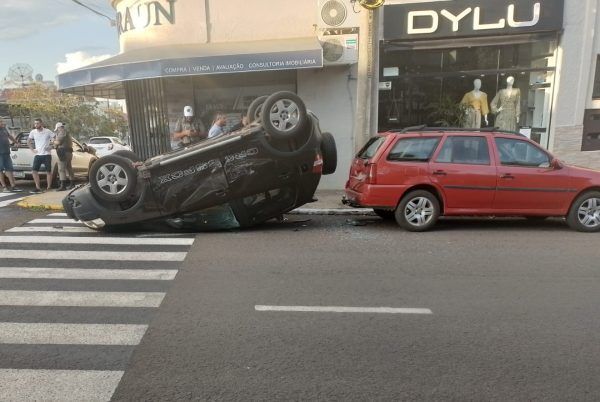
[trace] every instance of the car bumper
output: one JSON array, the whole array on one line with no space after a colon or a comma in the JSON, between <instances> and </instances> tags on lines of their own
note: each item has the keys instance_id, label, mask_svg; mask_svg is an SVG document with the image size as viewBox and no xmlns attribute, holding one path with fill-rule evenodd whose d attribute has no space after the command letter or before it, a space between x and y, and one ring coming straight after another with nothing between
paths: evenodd
<instances>
[{"instance_id":1,"label":"car bumper","mask_svg":"<svg viewBox=\"0 0 600 402\"><path fill-rule=\"evenodd\" d=\"M407 190L407 186L362 185L360 192L349 188L345 188L345 195L342 200L343 204L355 207L392 209L396 207L403 193Z\"/></svg>"}]
</instances>

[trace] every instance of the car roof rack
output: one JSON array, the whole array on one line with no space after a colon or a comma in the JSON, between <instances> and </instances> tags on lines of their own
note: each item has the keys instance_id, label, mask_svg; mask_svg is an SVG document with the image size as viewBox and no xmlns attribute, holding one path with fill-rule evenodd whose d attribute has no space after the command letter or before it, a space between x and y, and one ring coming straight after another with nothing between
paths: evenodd
<instances>
[{"instance_id":1,"label":"car roof rack","mask_svg":"<svg viewBox=\"0 0 600 402\"><path fill-rule=\"evenodd\" d=\"M418 131L429 132L482 132L504 134L508 134L528 138L521 133L513 131L502 130L497 127L488 127L476 129L476 128L445 127L429 127L426 125L420 125L418 126L414 126L408 127L401 129L396 129L390 130L391 132L404 134L405 133Z\"/></svg>"}]
</instances>

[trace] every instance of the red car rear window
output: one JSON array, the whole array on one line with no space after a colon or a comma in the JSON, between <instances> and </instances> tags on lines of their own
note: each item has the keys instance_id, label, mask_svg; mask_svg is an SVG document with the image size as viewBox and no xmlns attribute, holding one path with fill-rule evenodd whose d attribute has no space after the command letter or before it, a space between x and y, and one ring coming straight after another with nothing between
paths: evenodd
<instances>
[{"instance_id":1,"label":"red car rear window","mask_svg":"<svg viewBox=\"0 0 600 402\"><path fill-rule=\"evenodd\" d=\"M372 137L361 150L357 155L357 158L364 159L371 159L376 153L387 137Z\"/></svg>"}]
</instances>

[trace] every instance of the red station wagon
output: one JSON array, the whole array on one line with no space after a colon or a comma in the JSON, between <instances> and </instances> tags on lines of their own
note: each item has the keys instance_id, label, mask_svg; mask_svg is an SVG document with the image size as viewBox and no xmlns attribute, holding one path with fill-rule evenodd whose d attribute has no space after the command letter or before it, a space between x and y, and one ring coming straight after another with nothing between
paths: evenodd
<instances>
[{"instance_id":1,"label":"red station wagon","mask_svg":"<svg viewBox=\"0 0 600 402\"><path fill-rule=\"evenodd\" d=\"M371 138L353 161L345 191L344 203L357 207L371 208L384 219L395 219L399 225L410 231L424 231L430 229L441 216L520 216L537 219L548 217L564 217L571 228L584 232L596 232L600 230L600 171L568 166L522 135L494 130L476 130L417 127L383 133Z\"/></svg>"}]
</instances>

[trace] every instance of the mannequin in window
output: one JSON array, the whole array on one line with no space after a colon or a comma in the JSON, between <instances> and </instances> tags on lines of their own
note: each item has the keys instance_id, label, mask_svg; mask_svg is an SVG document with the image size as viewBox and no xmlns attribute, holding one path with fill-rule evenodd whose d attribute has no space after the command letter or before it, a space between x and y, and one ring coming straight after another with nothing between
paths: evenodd
<instances>
[{"instance_id":1,"label":"mannequin in window","mask_svg":"<svg viewBox=\"0 0 600 402\"><path fill-rule=\"evenodd\" d=\"M495 126L503 130L510 131L518 131L519 126L520 104L520 88L513 88L514 82L515 80L513 76L508 77L506 82L507 84L506 88L499 91L491 102L491 109L496 115Z\"/></svg>"},{"instance_id":2,"label":"mannequin in window","mask_svg":"<svg viewBox=\"0 0 600 402\"><path fill-rule=\"evenodd\" d=\"M474 79L474 89L464 95L461 103L467 107L466 113L466 117L463 123L463 128L481 128L482 116L487 126L488 122L487 116L489 112L487 93L481 91L482 83L480 79Z\"/></svg>"}]
</instances>

